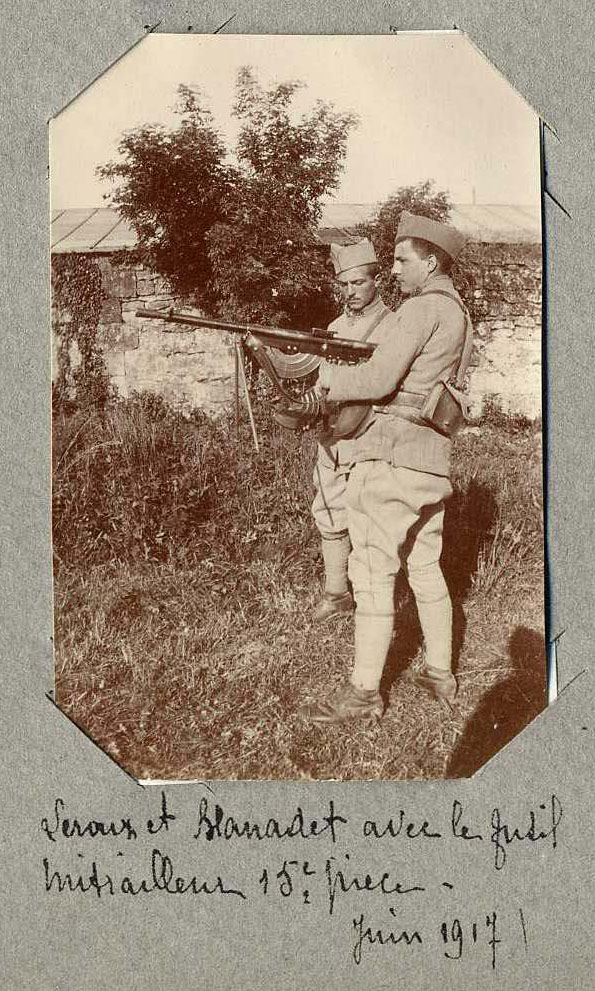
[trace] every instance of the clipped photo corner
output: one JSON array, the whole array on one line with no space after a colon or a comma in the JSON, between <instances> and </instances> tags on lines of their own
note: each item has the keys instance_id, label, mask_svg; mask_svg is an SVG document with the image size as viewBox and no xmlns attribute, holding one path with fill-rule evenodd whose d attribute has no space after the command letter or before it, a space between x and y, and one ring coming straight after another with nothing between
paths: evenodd
<instances>
[{"instance_id":1,"label":"clipped photo corner","mask_svg":"<svg viewBox=\"0 0 595 991\"><path fill-rule=\"evenodd\" d=\"M382 37L284 36L281 46L262 36L149 35L50 122L52 333L52 457L55 701L65 715L137 780L370 780L441 779L471 776L525 728L546 706L542 452L542 260L539 116L459 31Z\"/></svg>"}]
</instances>

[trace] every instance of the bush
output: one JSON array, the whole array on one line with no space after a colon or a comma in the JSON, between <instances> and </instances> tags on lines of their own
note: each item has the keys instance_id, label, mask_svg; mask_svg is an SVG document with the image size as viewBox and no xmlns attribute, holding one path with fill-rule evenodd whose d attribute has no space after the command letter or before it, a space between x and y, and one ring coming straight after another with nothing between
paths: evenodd
<instances>
[{"instance_id":1,"label":"bush","mask_svg":"<svg viewBox=\"0 0 595 991\"><path fill-rule=\"evenodd\" d=\"M200 414L185 418L156 396L144 395L109 403L104 412L60 414L54 422L54 541L59 558L55 584L56 701L72 720L133 775L157 778L416 778L471 773L521 729L543 706L543 565L540 444L537 434L504 431L491 425L459 434L455 443L452 499L446 512L443 563L453 597L455 664L462 690L452 711L408 688L403 672L419 655L421 634L405 581L397 592L396 631L385 672L383 692L390 693L390 705L380 727L334 727L323 734L302 722L295 713L304 696L322 697L347 675L353 655L353 625L346 618L323 629L308 622L319 588L318 540L309 513L313 438L288 434L273 424L265 404L255 406L261 451L255 452L245 424L237 437L232 422L211 422Z\"/></svg>"},{"instance_id":2,"label":"bush","mask_svg":"<svg viewBox=\"0 0 595 991\"><path fill-rule=\"evenodd\" d=\"M228 421L213 422L198 411L188 418L173 410L162 398L142 393L129 400L113 400L105 410L65 412L54 417L53 458L53 541L58 562L73 564L77 562L199 560L216 553L231 559L248 556L255 541L287 541L289 535L299 533L308 517L310 466L311 458L300 439L281 432L269 422L268 414L261 408L257 411L263 450L257 455L245 426L237 438Z\"/></svg>"}]
</instances>

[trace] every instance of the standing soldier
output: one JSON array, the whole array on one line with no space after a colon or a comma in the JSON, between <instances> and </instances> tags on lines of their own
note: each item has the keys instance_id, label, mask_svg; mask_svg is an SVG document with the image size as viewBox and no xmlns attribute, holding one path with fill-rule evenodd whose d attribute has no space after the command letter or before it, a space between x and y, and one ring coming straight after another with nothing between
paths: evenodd
<instances>
[{"instance_id":1,"label":"standing soldier","mask_svg":"<svg viewBox=\"0 0 595 991\"><path fill-rule=\"evenodd\" d=\"M353 610L354 604L348 584L347 565L351 548L345 502L345 489L353 460L354 440L345 439L332 444L319 444L314 476L315 495L312 512L321 536L325 575L324 593L314 612L313 621L318 623ZM391 312L380 297L380 268L373 245L367 238L357 243L345 246L331 245L331 260L335 273L335 278L344 302L344 312L328 327L337 337L362 341L370 339L376 329Z\"/></svg>"},{"instance_id":2,"label":"standing soldier","mask_svg":"<svg viewBox=\"0 0 595 991\"><path fill-rule=\"evenodd\" d=\"M321 535L325 573L325 591L314 617L318 622L353 609L347 581L347 571L355 598L355 662L349 681L332 697L305 705L299 710L306 719L324 724L359 718L380 718L384 709L378 688L393 634L395 578L405 558L408 580L415 597L425 648L423 669L410 677L417 686L440 698L454 699L458 685L452 673L452 605L440 565L445 500L451 495L450 474L451 440L446 429L438 430L426 420L429 399L441 382L461 381L469 359L472 331L468 315L450 277L450 270L466 239L453 227L404 212L398 227L392 271L407 299L396 312L389 311L380 300L378 266L370 241L331 250L336 276L346 303L346 313L331 325L341 336L372 340L378 345L370 360L356 367L321 365L317 390L327 401L340 403L369 402L373 412L356 437L320 450L315 473L316 493L312 512Z\"/></svg>"}]
</instances>

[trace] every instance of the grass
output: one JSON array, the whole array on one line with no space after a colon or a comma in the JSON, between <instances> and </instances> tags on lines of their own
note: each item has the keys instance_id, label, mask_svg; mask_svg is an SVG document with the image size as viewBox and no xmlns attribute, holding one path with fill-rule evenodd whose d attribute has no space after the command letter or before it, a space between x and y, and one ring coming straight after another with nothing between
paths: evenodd
<instances>
[{"instance_id":1,"label":"grass","mask_svg":"<svg viewBox=\"0 0 595 991\"><path fill-rule=\"evenodd\" d=\"M153 397L110 403L103 412L58 413L54 419L54 507L56 700L65 713L131 774L143 778L341 779L454 777L472 773L544 708L543 567L540 434L527 423L486 416L480 427L456 438L454 495L448 508L443 563L455 605L455 647L460 693L453 707L422 696L400 676L418 657L421 643L416 614L405 583L398 583L395 635L382 686L389 705L380 726L318 727L303 724L295 710L304 697L326 692L345 679L352 661L353 622L349 617L316 629L308 618L319 594L322 567L309 509L314 440L280 432L260 409L261 454L253 451L247 427L238 439L228 423L213 424L201 415L187 420Z\"/></svg>"}]
</instances>

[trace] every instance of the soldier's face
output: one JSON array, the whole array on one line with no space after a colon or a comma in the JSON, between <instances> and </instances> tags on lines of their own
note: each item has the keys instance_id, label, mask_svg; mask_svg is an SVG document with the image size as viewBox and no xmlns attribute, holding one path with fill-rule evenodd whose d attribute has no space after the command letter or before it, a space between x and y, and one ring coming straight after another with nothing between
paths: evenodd
<instances>
[{"instance_id":1,"label":"soldier's face","mask_svg":"<svg viewBox=\"0 0 595 991\"><path fill-rule=\"evenodd\" d=\"M374 300L378 293L380 284L380 275L371 275L368 267L364 265L347 271L339 275L336 280L343 300L353 312L358 312Z\"/></svg>"},{"instance_id":2,"label":"soldier's face","mask_svg":"<svg viewBox=\"0 0 595 991\"><path fill-rule=\"evenodd\" d=\"M435 259L433 255L423 258L418 255L409 238L398 243L395 248L392 273L396 278L402 293L408 295L414 293L425 284L430 274L435 268Z\"/></svg>"}]
</instances>

